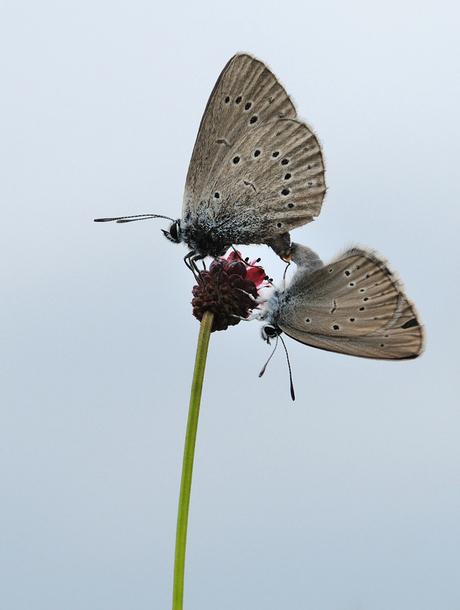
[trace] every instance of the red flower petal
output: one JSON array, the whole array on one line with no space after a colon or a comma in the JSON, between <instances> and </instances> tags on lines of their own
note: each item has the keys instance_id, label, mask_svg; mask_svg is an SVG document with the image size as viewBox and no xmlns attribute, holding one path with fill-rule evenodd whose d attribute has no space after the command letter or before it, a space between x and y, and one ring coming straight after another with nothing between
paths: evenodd
<instances>
[{"instance_id":1,"label":"red flower petal","mask_svg":"<svg viewBox=\"0 0 460 610\"><path fill-rule=\"evenodd\" d=\"M260 267L248 267L246 271L246 278L244 279L251 280L258 287L264 280L266 276L265 270Z\"/></svg>"}]
</instances>

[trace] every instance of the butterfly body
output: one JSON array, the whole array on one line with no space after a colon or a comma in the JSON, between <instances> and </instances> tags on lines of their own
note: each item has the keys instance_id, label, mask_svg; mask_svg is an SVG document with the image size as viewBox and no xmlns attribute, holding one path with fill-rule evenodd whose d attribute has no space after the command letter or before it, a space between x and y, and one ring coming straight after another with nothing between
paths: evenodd
<instances>
[{"instance_id":1,"label":"butterfly body","mask_svg":"<svg viewBox=\"0 0 460 610\"><path fill-rule=\"evenodd\" d=\"M216 257L224 255L231 245L235 243L241 243L245 244L252 243L248 234L248 228L251 222L255 221L254 217L248 217L243 211L237 219L227 213L224 207L216 212L203 206L193 218L189 214L183 219L179 219L174 222L166 236L176 243L184 242L196 254L200 257L211 256ZM265 219L261 216L259 220L259 226L263 226Z\"/></svg>"},{"instance_id":2,"label":"butterfly body","mask_svg":"<svg viewBox=\"0 0 460 610\"><path fill-rule=\"evenodd\" d=\"M414 306L405 295L401 283L382 258L373 251L357 248L349 250L327 265L323 265L318 256L308 248L292 243L292 260L299 266L290 284L285 290L276 290L269 300L266 308L259 318L267 322L262 330L262 337L267 341L283 332L301 343L329 351L368 358L398 360L414 358L422 353L424 346L424 330Z\"/></svg>"},{"instance_id":3,"label":"butterfly body","mask_svg":"<svg viewBox=\"0 0 460 610\"><path fill-rule=\"evenodd\" d=\"M189 215L174 222L166 236L172 241L176 243L184 242L196 254L198 258L208 256L216 257L221 256L234 244L245 244L260 243L255 236L254 226L257 226L257 230L269 234L269 223L263 214L257 213L250 214L243 209L236 218L223 207L217 211L203 207L193 218ZM290 235L286 233L272 238L269 243L278 253L287 256L290 250Z\"/></svg>"}]
</instances>

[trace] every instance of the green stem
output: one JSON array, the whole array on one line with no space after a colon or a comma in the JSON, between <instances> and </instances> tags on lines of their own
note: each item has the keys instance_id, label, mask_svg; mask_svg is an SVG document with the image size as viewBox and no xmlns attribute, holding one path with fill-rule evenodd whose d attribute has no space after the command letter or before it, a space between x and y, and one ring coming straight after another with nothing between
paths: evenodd
<instances>
[{"instance_id":1,"label":"green stem","mask_svg":"<svg viewBox=\"0 0 460 610\"><path fill-rule=\"evenodd\" d=\"M184 452L176 535L173 598L173 610L183 610L183 598L186 542L190 496L195 446L204 374L208 348L214 314L206 312L202 318L198 340L197 350L192 385Z\"/></svg>"}]
</instances>

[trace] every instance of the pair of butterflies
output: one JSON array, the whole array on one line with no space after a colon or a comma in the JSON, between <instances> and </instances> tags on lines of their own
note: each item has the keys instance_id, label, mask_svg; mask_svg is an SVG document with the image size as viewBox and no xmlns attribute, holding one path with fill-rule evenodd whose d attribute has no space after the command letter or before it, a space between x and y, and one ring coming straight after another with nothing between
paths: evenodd
<instances>
[{"instance_id":1,"label":"pair of butterflies","mask_svg":"<svg viewBox=\"0 0 460 610\"><path fill-rule=\"evenodd\" d=\"M181 219L173 220L168 232L163 231L167 238L176 243L184 242L190 249L185 259L192 268L200 258L221 256L234 244L267 244L284 260L296 263L297 271L288 287L274 292L259 317L265 322L261 335L268 341L282 332L305 344L330 351L370 358L399 360L418 357L423 351L424 331L413 305L404 294L402 285L379 256L371 251L356 248L348 251L328 265L323 265L318 256L306 247L291 243L289 231L311 221L319 215L326 190L321 146L312 130L298 118L294 104L273 73L260 61L247 54L237 54L228 62L214 86L203 116L187 174ZM126 222L165 216L146 214L96 220Z\"/></svg>"}]
</instances>

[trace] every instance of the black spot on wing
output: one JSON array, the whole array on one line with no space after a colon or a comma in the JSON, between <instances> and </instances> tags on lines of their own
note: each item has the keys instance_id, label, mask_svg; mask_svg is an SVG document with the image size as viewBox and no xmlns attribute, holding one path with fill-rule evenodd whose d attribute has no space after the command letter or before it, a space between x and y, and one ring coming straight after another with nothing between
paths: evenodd
<instances>
[{"instance_id":1,"label":"black spot on wing","mask_svg":"<svg viewBox=\"0 0 460 610\"><path fill-rule=\"evenodd\" d=\"M416 318L414 318L403 324L401 328L406 329L419 326L419 324Z\"/></svg>"}]
</instances>

